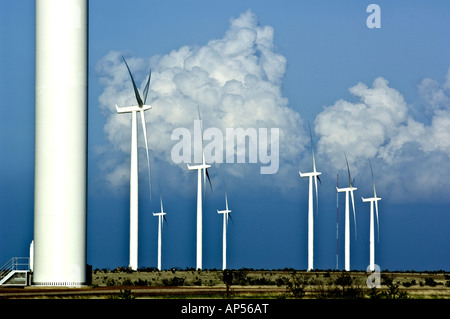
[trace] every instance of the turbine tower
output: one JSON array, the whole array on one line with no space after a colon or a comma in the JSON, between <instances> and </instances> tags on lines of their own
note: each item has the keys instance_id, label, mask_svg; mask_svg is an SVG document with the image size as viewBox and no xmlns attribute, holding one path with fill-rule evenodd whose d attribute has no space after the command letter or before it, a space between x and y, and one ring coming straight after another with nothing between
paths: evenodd
<instances>
[{"instance_id":1,"label":"turbine tower","mask_svg":"<svg viewBox=\"0 0 450 319\"><path fill-rule=\"evenodd\" d=\"M150 164L145 120L144 111L153 108L149 105L145 105L147 97L151 75L151 70L145 87L143 93L144 100L141 99L140 95L131 72L125 59L122 57L128 70L131 79L135 95L138 105L123 107L116 106L117 113L131 113L132 124L131 125L131 150L130 173L130 240L129 267L133 270L137 270L138 266L138 157L137 134L137 112L140 112L143 133L146 150L148 170L149 171L150 197L151 200L151 187Z\"/></svg>"},{"instance_id":2,"label":"turbine tower","mask_svg":"<svg viewBox=\"0 0 450 319\"><path fill-rule=\"evenodd\" d=\"M192 165L187 164L188 170L197 170L198 174L197 204L197 229L196 258L196 269L202 269L202 175L203 170L203 183L206 184L206 179L207 177L211 188L212 189L210 178L207 169L212 166L205 163L205 157L203 143L203 133L201 127L201 119L199 110L198 109L199 117L201 134L202 156L202 163L198 165Z\"/></svg>"},{"instance_id":3,"label":"turbine tower","mask_svg":"<svg viewBox=\"0 0 450 319\"><path fill-rule=\"evenodd\" d=\"M314 251L313 247L314 233L313 208L313 178L314 180L316 196L316 207L318 210L318 196L317 179L320 182L319 176L322 172L317 172L316 169L314 149L311 130L309 126L310 135L311 139L312 157L313 163L313 172L303 173L299 172L300 177L309 177L309 189L308 212L308 269L306 270L310 271L314 269L313 264L313 257Z\"/></svg>"},{"instance_id":4,"label":"turbine tower","mask_svg":"<svg viewBox=\"0 0 450 319\"><path fill-rule=\"evenodd\" d=\"M347 166L349 181L349 187L344 188L340 188L336 187L337 192L346 192L345 213L345 270L350 272L350 224L349 203L349 192L351 196L353 210L355 229L355 237L356 235L356 219L354 201L354 191L358 189L353 186L348 163L346 155L345 156Z\"/></svg>"},{"instance_id":5,"label":"turbine tower","mask_svg":"<svg viewBox=\"0 0 450 319\"><path fill-rule=\"evenodd\" d=\"M364 202L370 202L370 262L369 266L370 271L375 271L375 251L374 247L375 243L374 236L374 213L373 208L375 203L375 208L377 221L378 231L378 239L379 237L379 230L378 207L378 201L382 199L378 197L377 197L375 185L374 181L374 177L371 163L369 161L372 177L373 190L374 194L372 198L362 198L363 203Z\"/></svg>"},{"instance_id":6,"label":"turbine tower","mask_svg":"<svg viewBox=\"0 0 450 319\"><path fill-rule=\"evenodd\" d=\"M162 271L161 270L161 258L162 234L163 221L167 221L165 216L166 214L163 209L163 206L162 197L160 197L161 207L161 211L158 213L153 213L153 216L158 216L158 270Z\"/></svg>"},{"instance_id":7,"label":"turbine tower","mask_svg":"<svg viewBox=\"0 0 450 319\"><path fill-rule=\"evenodd\" d=\"M35 138L34 220L33 257L33 285L54 286L80 286L86 284L86 229L87 207L86 194L87 174L88 62L88 0L35 0Z\"/></svg>"},{"instance_id":8,"label":"turbine tower","mask_svg":"<svg viewBox=\"0 0 450 319\"><path fill-rule=\"evenodd\" d=\"M222 211L217 210L218 214L223 214L223 264L222 269L225 270L226 268L226 242L226 237L228 222L228 218L231 217L230 212L231 214L231 210L229 210L228 205L227 198L227 194L225 193L226 210L220 210Z\"/></svg>"}]
</instances>

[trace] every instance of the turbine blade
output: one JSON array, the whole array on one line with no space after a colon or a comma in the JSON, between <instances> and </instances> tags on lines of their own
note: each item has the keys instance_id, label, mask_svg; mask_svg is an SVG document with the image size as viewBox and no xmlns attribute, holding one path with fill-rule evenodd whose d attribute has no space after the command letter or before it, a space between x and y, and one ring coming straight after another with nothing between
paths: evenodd
<instances>
[{"instance_id":1,"label":"turbine blade","mask_svg":"<svg viewBox=\"0 0 450 319\"><path fill-rule=\"evenodd\" d=\"M202 120L200 114L199 106L197 105L198 114L200 123L201 138L202 154L202 164L204 165L206 164L205 159L204 148L203 137ZM205 187L206 181L206 176L210 174L207 173L207 171L205 167L203 170L203 192L205 191L206 185ZM208 178L209 180L209 175Z\"/></svg>"},{"instance_id":2,"label":"turbine blade","mask_svg":"<svg viewBox=\"0 0 450 319\"><path fill-rule=\"evenodd\" d=\"M314 148L312 133L311 128L309 123L308 121L308 126L310 135L311 147L312 151L313 169L314 174L316 171L315 155ZM316 195L316 213L318 217L318 194L317 179L321 183L320 179L317 174L316 176L315 174L314 179Z\"/></svg>"},{"instance_id":3,"label":"turbine blade","mask_svg":"<svg viewBox=\"0 0 450 319\"><path fill-rule=\"evenodd\" d=\"M197 106L200 123L201 136L202 152L202 164L205 165L206 163L205 159L204 146L203 139L202 120L200 114L199 106ZM203 181L205 185L206 183L206 179L207 177L210 185L211 191L213 191L211 182L209 174L207 169L205 167L203 170Z\"/></svg>"},{"instance_id":4,"label":"turbine blade","mask_svg":"<svg viewBox=\"0 0 450 319\"><path fill-rule=\"evenodd\" d=\"M150 202L152 198L151 185L151 175L150 162L148 145L147 136L146 125L144 111L140 109L142 127L143 131L145 147L146 147L147 162L148 168L149 180L149 184L150 200Z\"/></svg>"},{"instance_id":5,"label":"turbine blade","mask_svg":"<svg viewBox=\"0 0 450 319\"><path fill-rule=\"evenodd\" d=\"M208 171L208 169L204 169L205 173L206 171L206 176L209 182L211 190L212 193L213 191L213 190L210 178Z\"/></svg>"},{"instance_id":6,"label":"turbine blade","mask_svg":"<svg viewBox=\"0 0 450 319\"><path fill-rule=\"evenodd\" d=\"M227 212L228 210L228 205L227 198L227 194L225 191L225 195L226 207Z\"/></svg>"},{"instance_id":7,"label":"turbine blade","mask_svg":"<svg viewBox=\"0 0 450 319\"><path fill-rule=\"evenodd\" d=\"M164 213L163 208L162 196L160 196L161 211L161 214L163 211Z\"/></svg>"},{"instance_id":8,"label":"turbine blade","mask_svg":"<svg viewBox=\"0 0 450 319\"><path fill-rule=\"evenodd\" d=\"M228 216L233 224L234 224L234 220L232 218L230 213L228 213L227 216L227 222L228 220Z\"/></svg>"},{"instance_id":9,"label":"turbine blade","mask_svg":"<svg viewBox=\"0 0 450 319\"><path fill-rule=\"evenodd\" d=\"M201 122L201 117L199 107L199 105L197 105L197 107L199 119Z\"/></svg>"},{"instance_id":10,"label":"turbine blade","mask_svg":"<svg viewBox=\"0 0 450 319\"><path fill-rule=\"evenodd\" d=\"M166 223L167 224L168 224L167 220L165 216L166 215L163 215L163 219ZM163 224L164 224L164 223L163 222Z\"/></svg>"},{"instance_id":11,"label":"turbine blade","mask_svg":"<svg viewBox=\"0 0 450 319\"><path fill-rule=\"evenodd\" d=\"M127 68L132 81L133 86L137 102L138 102L138 105L142 107L143 103L139 94L139 92L136 85L133 77L129 67L124 57L122 55L123 61L124 61Z\"/></svg>"},{"instance_id":12,"label":"turbine blade","mask_svg":"<svg viewBox=\"0 0 450 319\"><path fill-rule=\"evenodd\" d=\"M372 181L374 193L374 198L378 197L376 195L376 190L374 180L374 176L371 163L369 159L370 169L371 169Z\"/></svg>"},{"instance_id":13,"label":"turbine blade","mask_svg":"<svg viewBox=\"0 0 450 319\"><path fill-rule=\"evenodd\" d=\"M203 168L203 194L204 194L206 186L205 187L206 183L206 168Z\"/></svg>"},{"instance_id":14,"label":"turbine blade","mask_svg":"<svg viewBox=\"0 0 450 319\"><path fill-rule=\"evenodd\" d=\"M354 203L354 195L353 191L350 191L351 195L352 203L353 210L354 220L355 233L355 237L357 240L357 235L356 220L355 208Z\"/></svg>"},{"instance_id":15,"label":"turbine blade","mask_svg":"<svg viewBox=\"0 0 450 319\"><path fill-rule=\"evenodd\" d=\"M348 161L346 155L344 151L344 154L347 166L349 180L349 184L351 188L352 186L352 182L350 173Z\"/></svg>"},{"instance_id":16,"label":"turbine blade","mask_svg":"<svg viewBox=\"0 0 450 319\"><path fill-rule=\"evenodd\" d=\"M201 132L201 138L202 154L202 164L205 165L206 163L205 155L204 150L204 142L203 137L202 122L200 122Z\"/></svg>"},{"instance_id":17,"label":"turbine blade","mask_svg":"<svg viewBox=\"0 0 450 319\"><path fill-rule=\"evenodd\" d=\"M200 114L199 106L197 105L199 119L200 123L201 137L202 150L203 158L203 164L205 164L204 148L203 137L202 120Z\"/></svg>"},{"instance_id":18,"label":"turbine blade","mask_svg":"<svg viewBox=\"0 0 450 319\"><path fill-rule=\"evenodd\" d=\"M318 216L318 189L317 182L318 176L316 176L318 175L314 176L315 187L316 197L316 216Z\"/></svg>"},{"instance_id":19,"label":"turbine blade","mask_svg":"<svg viewBox=\"0 0 450 319\"><path fill-rule=\"evenodd\" d=\"M143 92L144 104L146 103L149 87L151 76L151 68L149 72L149 77Z\"/></svg>"},{"instance_id":20,"label":"turbine blade","mask_svg":"<svg viewBox=\"0 0 450 319\"><path fill-rule=\"evenodd\" d=\"M338 210L339 200L339 194L337 191L337 195L336 199L337 197L336 206ZM339 174L337 174L337 182L336 189L338 189L338 184Z\"/></svg>"},{"instance_id":21,"label":"turbine blade","mask_svg":"<svg viewBox=\"0 0 450 319\"><path fill-rule=\"evenodd\" d=\"M378 209L378 204L376 200L375 201L376 214L377 222L377 227L378 239L378 243L379 241L379 224Z\"/></svg>"},{"instance_id":22,"label":"turbine blade","mask_svg":"<svg viewBox=\"0 0 450 319\"><path fill-rule=\"evenodd\" d=\"M313 171L316 172L315 156L314 152L314 148L312 135L311 128L309 122L308 123L309 131L310 135L311 147L312 151L313 167Z\"/></svg>"}]
</instances>

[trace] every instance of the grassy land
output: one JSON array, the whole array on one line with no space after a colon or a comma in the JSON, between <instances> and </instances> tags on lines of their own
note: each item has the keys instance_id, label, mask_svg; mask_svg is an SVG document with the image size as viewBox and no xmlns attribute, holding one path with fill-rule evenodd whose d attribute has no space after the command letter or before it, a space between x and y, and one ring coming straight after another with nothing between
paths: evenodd
<instances>
[{"instance_id":1,"label":"grassy land","mask_svg":"<svg viewBox=\"0 0 450 319\"><path fill-rule=\"evenodd\" d=\"M252 270L246 269L232 270L229 276L224 277L224 272L216 270L173 270L157 271L149 269L134 272L120 268L112 271L94 269L92 276L92 287L123 287L122 293L128 290L128 297L133 296L133 290L145 288L155 288L152 297L164 297L187 298L196 296L214 298L222 298L227 296L226 287L228 286L228 297L235 298L376 298L397 299L401 298L422 299L450 299L450 273L442 272L382 272L380 276L380 288L369 289L366 282L369 274L362 272L318 271L309 272L290 270ZM175 292L169 288L179 288ZM145 296L144 292L138 296Z\"/></svg>"}]
</instances>

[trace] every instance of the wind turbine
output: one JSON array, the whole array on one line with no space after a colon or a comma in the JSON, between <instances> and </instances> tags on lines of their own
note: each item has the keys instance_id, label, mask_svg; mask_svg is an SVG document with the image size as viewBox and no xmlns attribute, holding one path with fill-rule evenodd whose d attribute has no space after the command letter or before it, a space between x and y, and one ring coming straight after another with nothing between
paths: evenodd
<instances>
[{"instance_id":1,"label":"wind turbine","mask_svg":"<svg viewBox=\"0 0 450 319\"><path fill-rule=\"evenodd\" d=\"M314 149L311 130L309 126L310 135L311 139L312 157L313 163L313 172L305 173L301 173L299 170L300 177L309 177L309 190L308 213L308 271L314 270L313 263L313 251L314 253L313 244L314 233L313 208L313 178L314 180L316 195L316 207L318 210L318 196L317 179L320 182L319 176L322 172L317 172L316 169Z\"/></svg>"},{"instance_id":2,"label":"wind turbine","mask_svg":"<svg viewBox=\"0 0 450 319\"><path fill-rule=\"evenodd\" d=\"M163 206L162 197L160 197L161 207L161 211L158 213L153 213L153 216L158 216L158 270L161 270L161 250L162 238L161 240L162 235L163 221L167 221L165 216L166 214L163 209Z\"/></svg>"},{"instance_id":3,"label":"wind turbine","mask_svg":"<svg viewBox=\"0 0 450 319\"><path fill-rule=\"evenodd\" d=\"M231 214L230 216L231 211L228 207L227 194L225 193L226 210L220 210L222 211L217 210L218 214L223 214L223 270L227 269L226 268L226 236L227 230L228 220L229 216L231 219Z\"/></svg>"},{"instance_id":4,"label":"wind turbine","mask_svg":"<svg viewBox=\"0 0 450 319\"><path fill-rule=\"evenodd\" d=\"M151 200L151 184L150 165L145 118L144 111L152 108L152 106L145 104L147 97L151 75L151 70L146 85L143 92L143 101L141 98L133 77L132 74L124 57L122 56L131 78L135 95L138 105L123 107L119 107L116 105L117 114L126 113L131 113L132 122L131 127L131 150L130 173L130 257L129 265L132 270L137 270L138 266L138 157L137 134L137 112L140 112L145 145L146 149L147 161L149 176L150 198Z\"/></svg>"},{"instance_id":5,"label":"wind turbine","mask_svg":"<svg viewBox=\"0 0 450 319\"><path fill-rule=\"evenodd\" d=\"M371 163L369 161L372 177L373 190L374 194L372 198L362 198L363 203L364 202L370 202L370 262L369 266L370 271L375 271L375 253L374 244L375 246L374 239L374 214L373 207L375 203L375 208L377 221L378 231L378 239L379 237L379 230L378 207L378 201L382 199L378 197L377 197L375 185L374 181L374 177Z\"/></svg>"},{"instance_id":6,"label":"wind turbine","mask_svg":"<svg viewBox=\"0 0 450 319\"><path fill-rule=\"evenodd\" d=\"M349 179L349 187L345 188L340 188L336 187L337 192L346 192L345 220L345 270L350 272L350 227L349 204L349 192L351 196L353 211L355 227L355 237L356 235L356 219L354 201L354 191L358 189L353 186L351 177L347 158L345 154L345 156L347 167Z\"/></svg>"},{"instance_id":7,"label":"wind turbine","mask_svg":"<svg viewBox=\"0 0 450 319\"><path fill-rule=\"evenodd\" d=\"M212 166L205 163L205 157L203 143L203 133L201 128L202 159L202 163L198 165L191 165L187 164L188 170L197 170L198 174L198 179L197 202L197 242L196 249L197 247L196 265L196 269L202 269L202 177L202 169L203 171L203 183L206 184L206 179L207 177L212 191L212 187L209 175L207 169ZM200 125L201 127L201 119L199 110L198 110Z\"/></svg>"}]
</instances>

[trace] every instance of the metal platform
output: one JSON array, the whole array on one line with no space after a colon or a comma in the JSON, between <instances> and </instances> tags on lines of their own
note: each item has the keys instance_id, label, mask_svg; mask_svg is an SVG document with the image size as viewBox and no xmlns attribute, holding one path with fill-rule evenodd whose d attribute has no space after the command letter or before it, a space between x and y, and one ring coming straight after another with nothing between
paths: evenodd
<instances>
[{"instance_id":1,"label":"metal platform","mask_svg":"<svg viewBox=\"0 0 450 319\"><path fill-rule=\"evenodd\" d=\"M0 269L0 286L26 286L30 285L30 275L31 273L30 268L29 257L13 257L6 263Z\"/></svg>"}]
</instances>

